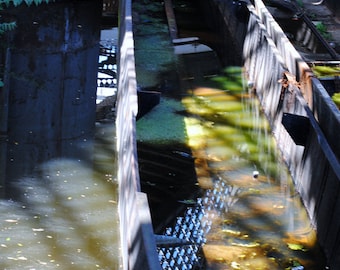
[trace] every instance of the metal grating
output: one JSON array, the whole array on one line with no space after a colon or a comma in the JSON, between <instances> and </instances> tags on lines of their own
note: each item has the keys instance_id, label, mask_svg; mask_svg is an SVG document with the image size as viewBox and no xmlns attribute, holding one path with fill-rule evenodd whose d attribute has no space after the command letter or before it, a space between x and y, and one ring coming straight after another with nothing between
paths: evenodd
<instances>
[{"instance_id":1,"label":"metal grating","mask_svg":"<svg viewBox=\"0 0 340 270\"><path fill-rule=\"evenodd\" d=\"M97 87L103 87L116 88L117 86L117 73L116 48L117 47L112 44L108 43L100 46L99 62L98 66L98 70Z\"/></svg>"},{"instance_id":2,"label":"metal grating","mask_svg":"<svg viewBox=\"0 0 340 270\"><path fill-rule=\"evenodd\" d=\"M229 207L234 204L237 200L235 195L240 191L240 189L226 184L222 179L219 178L215 181L213 190L207 190L202 198L198 198L196 204L192 207L188 207L184 217L178 217L175 225L166 229L164 235L178 239L177 243L170 244L166 246L162 246L158 245L158 253L160 262L162 269L170 270L199 269L204 269L205 262L201 247L206 243L206 236L210 231L212 223L211 221L214 216L228 211Z\"/></svg>"}]
</instances>

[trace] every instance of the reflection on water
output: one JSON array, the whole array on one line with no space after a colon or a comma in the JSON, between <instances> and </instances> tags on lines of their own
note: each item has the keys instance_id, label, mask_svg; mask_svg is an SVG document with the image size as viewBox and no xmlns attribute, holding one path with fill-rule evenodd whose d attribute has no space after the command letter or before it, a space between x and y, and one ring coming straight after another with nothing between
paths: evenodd
<instances>
[{"instance_id":1,"label":"reflection on water","mask_svg":"<svg viewBox=\"0 0 340 270\"><path fill-rule=\"evenodd\" d=\"M176 223L165 230L164 234L189 241L187 246L159 247L159 255L163 269L234 269L324 269L324 259L316 241L316 234L311 225L305 210L298 195L295 191L289 173L278 152L267 122L261 111L256 98L249 93L244 93L238 89L234 91L198 87L190 91L191 95L181 98L186 110L184 119L188 140L195 162L198 181L204 190L203 195L191 204L183 216L178 217Z\"/></svg>"},{"instance_id":2,"label":"reflection on water","mask_svg":"<svg viewBox=\"0 0 340 270\"><path fill-rule=\"evenodd\" d=\"M118 198L115 171L115 147L114 124L97 125L97 135L95 140L69 143L73 145L72 157L64 157L56 158L35 166L36 168L32 174L22 175L16 179L10 179L18 195L12 199L3 198L0 202L0 269L9 269L119 269L119 241L117 203ZM11 165L10 169L15 170L15 166ZM21 174L17 170L16 175Z\"/></svg>"}]
</instances>

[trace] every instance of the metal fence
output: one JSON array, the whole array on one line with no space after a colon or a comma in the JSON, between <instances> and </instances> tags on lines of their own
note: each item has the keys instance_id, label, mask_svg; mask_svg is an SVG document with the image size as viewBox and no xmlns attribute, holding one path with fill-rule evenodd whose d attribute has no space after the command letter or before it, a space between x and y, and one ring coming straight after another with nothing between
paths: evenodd
<instances>
[{"instance_id":1,"label":"metal fence","mask_svg":"<svg viewBox=\"0 0 340 270\"><path fill-rule=\"evenodd\" d=\"M156 245L152 227L147 199L145 194L140 192L140 187L138 169L138 164L136 146L136 132L135 128L137 111L137 94L133 40L132 25L131 0L120 1L120 16L118 54L117 62L118 70L117 111L116 119L118 162L119 202L120 228L121 242L121 249L123 269L160 269L160 266L156 250Z\"/></svg>"},{"instance_id":2,"label":"metal fence","mask_svg":"<svg viewBox=\"0 0 340 270\"><path fill-rule=\"evenodd\" d=\"M340 113L319 80L313 78L308 66L301 58L260 0L255 0L255 7L249 6L250 16L244 48L245 65L249 78L253 83L264 110L269 119L279 146L293 177L297 189L300 194L309 214L312 223L316 228L319 241L325 252L329 266L334 270L340 267L340 222L339 218L340 210L340 200L338 195L340 191L340 166L339 161L340 151L338 143L338 137L335 132L340 129ZM292 121L301 128L297 133L305 135L304 141L299 143L294 140L294 136L284 123L284 119L288 116L296 119ZM307 124L303 129L301 127L302 121L307 119ZM267 75L270 69L270 76Z\"/></svg>"}]
</instances>

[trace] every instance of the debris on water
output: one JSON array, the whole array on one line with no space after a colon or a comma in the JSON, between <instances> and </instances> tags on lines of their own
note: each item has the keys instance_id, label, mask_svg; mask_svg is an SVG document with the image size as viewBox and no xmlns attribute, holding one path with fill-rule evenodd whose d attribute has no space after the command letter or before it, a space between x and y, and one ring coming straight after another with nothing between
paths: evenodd
<instances>
[{"instance_id":1,"label":"debris on water","mask_svg":"<svg viewBox=\"0 0 340 270\"><path fill-rule=\"evenodd\" d=\"M145 183L150 186L156 186L156 184L149 181L146 181Z\"/></svg>"},{"instance_id":2,"label":"debris on water","mask_svg":"<svg viewBox=\"0 0 340 270\"><path fill-rule=\"evenodd\" d=\"M182 151L178 151L176 150L171 152L175 153L173 154L177 154L185 158L193 159L192 155L188 153Z\"/></svg>"},{"instance_id":3,"label":"debris on water","mask_svg":"<svg viewBox=\"0 0 340 270\"><path fill-rule=\"evenodd\" d=\"M192 199L187 199L189 200L180 200L177 202L189 205L195 205L197 202L196 201Z\"/></svg>"},{"instance_id":4,"label":"debris on water","mask_svg":"<svg viewBox=\"0 0 340 270\"><path fill-rule=\"evenodd\" d=\"M260 246L260 244L256 242L245 243L237 242L233 242L232 245L235 246L244 247L249 248L256 247Z\"/></svg>"},{"instance_id":5,"label":"debris on water","mask_svg":"<svg viewBox=\"0 0 340 270\"><path fill-rule=\"evenodd\" d=\"M297 250L295 251L299 250L303 251L307 251L307 250L303 245L299 244L291 243L286 244L288 245L289 249L293 250Z\"/></svg>"},{"instance_id":6,"label":"debris on water","mask_svg":"<svg viewBox=\"0 0 340 270\"><path fill-rule=\"evenodd\" d=\"M231 267L234 269L241 269L240 266L240 264L238 263L233 261L231 264Z\"/></svg>"},{"instance_id":7,"label":"debris on water","mask_svg":"<svg viewBox=\"0 0 340 270\"><path fill-rule=\"evenodd\" d=\"M222 232L223 232L230 235L239 236L241 235L241 232L239 231L237 231L229 229L223 229Z\"/></svg>"},{"instance_id":8,"label":"debris on water","mask_svg":"<svg viewBox=\"0 0 340 270\"><path fill-rule=\"evenodd\" d=\"M290 269L292 270L304 270L304 267L300 265L301 266L297 266Z\"/></svg>"}]
</instances>

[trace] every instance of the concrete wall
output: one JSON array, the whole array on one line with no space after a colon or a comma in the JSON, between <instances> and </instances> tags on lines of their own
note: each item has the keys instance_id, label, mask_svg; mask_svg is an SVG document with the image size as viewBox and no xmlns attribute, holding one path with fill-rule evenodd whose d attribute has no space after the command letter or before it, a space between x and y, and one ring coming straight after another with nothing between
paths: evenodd
<instances>
[{"instance_id":1,"label":"concrete wall","mask_svg":"<svg viewBox=\"0 0 340 270\"><path fill-rule=\"evenodd\" d=\"M116 120L117 138L119 195L120 232L121 238L121 248L123 269L160 269L160 264L156 250L156 245L152 227L150 213L146 195L140 192L140 188L137 153L136 142L136 116L138 111L137 104L137 95L133 36L132 27L131 0L122 0L120 4L118 68L117 112Z\"/></svg>"},{"instance_id":2,"label":"concrete wall","mask_svg":"<svg viewBox=\"0 0 340 270\"><path fill-rule=\"evenodd\" d=\"M16 29L8 33L9 47L6 56L6 74L4 90L7 94L6 100L2 99L1 104L8 105L1 108L1 120L7 118L6 126L2 126L1 131L11 139L6 150L9 159L7 163L7 175L9 179L15 179L17 174L31 171L33 165L63 154L72 155L73 148L66 141L78 139L82 140L93 136L95 120L97 68L99 48L100 22L102 6L101 2L92 0L80 1L57 1L46 4L27 6L23 4L15 8L9 7L3 15L5 20L15 20L17 24Z\"/></svg>"},{"instance_id":3,"label":"concrete wall","mask_svg":"<svg viewBox=\"0 0 340 270\"><path fill-rule=\"evenodd\" d=\"M213 48L217 53L222 62L222 66L233 65L242 65L242 46L246 32L248 17L248 13L246 5L240 5L237 1L201 0L199 2L201 8L205 13L205 20L220 38L220 39L213 44Z\"/></svg>"},{"instance_id":4,"label":"concrete wall","mask_svg":"<svg viewBox=\"0 0 340 270\"><path fill-rule=\"evenodd\" d=\"M340 129L340 113L319 81L314 78L307 65L302 60L260 0L255 0L255 7L249 5L250 15L247 33L244 44L244 65L247 71L249 80L254 83L254 87L272 127L273 133L276 139L291 173L297 189L300 194L308 212L312 223L317 230L318 238L327 258L328 263L331 269L338 269L340 265L340 222L339 218L340 210L340 173L338 136L336 131ZM282 123L284 115L288 113L308 120L308 128L298 131L307 135L304 144L298 144L292 139L292 135ZM287 79L283 83L278 81L283 78Z\"/></svg>"},{"instance_id":5,"label":"concrete wall","mask_svg":"<svg viewBox=\"0 0 340 270\"><path fill-rule=\"evenodd\" d=\"M28 7L22 6L14 9L14 14L17 18L18 27L14 33L11 49L11 76L9 84L10 89L9 124L9 131L13 137L20 136L27 133L22 123L30 122L30 127L39 126L39 136L31 136L30 141L39 140L40 138L48 140L53 138L60 139L74 138L83 134L93 133L96 89L97 65L98 60L101 6L97 1L80 1L65 2L59 1L45 5Z\"/></svg>"}]
</instances>

